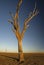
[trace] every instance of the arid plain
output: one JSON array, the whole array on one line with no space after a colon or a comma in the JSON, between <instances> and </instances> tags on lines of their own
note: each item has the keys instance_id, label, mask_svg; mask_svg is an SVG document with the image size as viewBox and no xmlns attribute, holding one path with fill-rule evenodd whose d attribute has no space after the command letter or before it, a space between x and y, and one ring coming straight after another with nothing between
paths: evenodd
<instances>
[{"instance_id":1,"label":"arid plain","mask_svg":"<svg viewBox=\"0 0 44 65\"><path fill-rule=\"evenodd\" d=\"M22 63L21 64L18 60L18 53L0 53L0 65L44 65L44 53L24 53L24 55L25 61Z\"/></svg>"}]
</instances>

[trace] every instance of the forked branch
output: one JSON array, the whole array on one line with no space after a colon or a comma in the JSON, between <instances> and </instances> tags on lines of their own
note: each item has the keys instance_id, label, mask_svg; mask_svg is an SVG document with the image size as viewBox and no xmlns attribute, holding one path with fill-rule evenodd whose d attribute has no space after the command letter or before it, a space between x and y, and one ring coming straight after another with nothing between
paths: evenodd
<instances>
[{"instance_id":1,"label":"forked branch","mask_svg":"<svg viewBox=\"0 0 44 65\"><path fill-rule=\"evenodd\" d=\"M28 17L24 22L24 26L22 32L21 33L23 39L24 35L24 34L28 27L29 27L28 23L39 13L38 9L36 9L36 4L35 2L35 7L33 11L31 12L30 13Z\"/></svg>"},{"instance_id":2,"label":"forked branch","mask_svg":"<svg viewBox=\"0 0 44 65\"><path fill-rule=\"evenodd\" d=\"M16 27L18 32L20 30L19 19L19 15L18 17L20 7L22 3L22 0L19 0L18 5L17 3L16 13L14 19L14 24Z\"/></svg>"},{"instance_id":3,"label":"forked branch","mask_svg":"<svg viewBox=\"0 0 44 65\"><path fill-rule=\"evenodd\" d=\"M11 20L8 20L13 26L16 31L19 31L20 27L19 27L19 16L18 16L19 10L22 3L22 0L19 0L18 4L16 9L16 14L14 15L10 12L10 15L12 19L12 21ZM12 22L12 21L14 21Z\"/></svg>"}]
</instances>

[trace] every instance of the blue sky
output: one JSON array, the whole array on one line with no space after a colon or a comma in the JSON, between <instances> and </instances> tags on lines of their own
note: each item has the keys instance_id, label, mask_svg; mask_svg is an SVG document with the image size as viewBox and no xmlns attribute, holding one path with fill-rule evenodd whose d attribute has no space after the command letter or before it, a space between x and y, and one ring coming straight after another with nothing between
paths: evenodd
<instances>
[{"instance_id":1,"label":"blue sky","mask_svg":"<svg viewBox=\"0 0 44 65\"><path fill-rule=\"evenodd\" d=\"M44 5L42 1L38 0L23 0L23 1L22 5L20 9L19 18L21 30L22 30L24 21L28 16L28 15L34 8L35 1L37 3L37 7L39 10L39 15L36 16L30 21L29 26L30 26L25 33L25 35L23 41L23 51L26 52L44 52L44 17L43 19L44 15L44 12L43 14L44 10L43 7ZM10 10L14 15L16 11L16 5L17 7L18 0L0 0L0 51L7 51L5 50L12 52L18 52L18 42L15 35L12 31L12 27L11 24L8 23L8 19L11 19L9 14Z\"/></svg>"}]
</instances>

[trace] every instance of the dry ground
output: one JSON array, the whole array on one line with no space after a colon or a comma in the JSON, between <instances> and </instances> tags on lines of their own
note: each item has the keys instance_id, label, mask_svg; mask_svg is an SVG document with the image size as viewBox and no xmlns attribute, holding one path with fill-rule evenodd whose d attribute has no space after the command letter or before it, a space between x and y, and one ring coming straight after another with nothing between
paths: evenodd
<instances>
[{"instance_id":1,"label":"dry ground","mask_svg":"<svg viewBox=\"0 0 44 65\"><path fill-rule=\"evenodd\" d=\"M24 63L20 63L18 60L18 54L16 53L0 53L0 65L44 65L44 53L25 53L24 56L25 59Z\"/></svg>"}]
</instances>

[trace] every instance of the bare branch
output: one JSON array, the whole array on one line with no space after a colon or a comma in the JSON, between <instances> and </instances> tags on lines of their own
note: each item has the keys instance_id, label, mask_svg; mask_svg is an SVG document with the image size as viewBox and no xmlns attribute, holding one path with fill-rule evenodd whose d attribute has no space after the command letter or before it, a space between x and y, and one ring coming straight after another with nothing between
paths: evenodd
<instances>
[{"instance_id":1,"label":"bare branch","mask_svg":"<svg viewBox=\"0 0 44 65\"><path fill-rule=\"evenodd\" d=\"M12 20L8 19L8 22L12 24L13 24Z\"/></svg>"},{"instance_id":2,"label":"bare branch","mask_svg":"<svg viewBox=\"0 0 44 65\"><path fill-rule=\"evenodd\" d=\"M17 5L16 12L19 12L20 7L22 3L22 0L19 0Z\"/></svg>"},{"instance_id":3,"label":"bare branch","mask_svg":"<svg viewBox=\"0 0 44 65\"><path fill-rule=\"evenodd\" d=\"M8 20L9 24L10 22L16 31L17 29L16 27L11 20Z\"/></svg>"},{"instance_id":4,"label":"bare branch","mask_svg":"<svg viewBox=\"0 0 44 65\"><path fill-rule=\"evenodd\" d=\"M28 23L40 12L36 9L36 4L35 2L35 7L33 11L31 12L30 13L28 17L24 22L24 26L22 31L21 34L23 38L25 32L29 26L28 27Z\"/></svg>"},{"instance_id":5,"label":"bare branch","mask_svg":"<svg viewBox=\"0 0 44 65\"><path fill-rule=\"evenodd\" d=\"M17 23L14 24L12 21L13 19L13 21L15 21L14 16L12 12L9 12L10 16L11 16L12 20L10 20L7 21L12 24L15 30L17 30Z\"/></svg>"},{"instance_id":6,"label":"bare branch","mask_svg":"<svg viewBox=\"0 0 44 65\"><path fill-rule=\"evenodd\" d=\"M16 10L16 13L14 17L14 24L19 32L20 29L19 22L19 15L18 17L20 7L22 2L22 0L19 0Z\"/></svg>"},{"instance_id":7,"label":"bare branch","mask_svg":"<svg viewBox=\"0 0 44 65\"><path fill-rule=\"evenodd\" d=\"M33 14L35 12L36 8L36 1L35 3L35 7L33 11Z\"/></svg>"},{"instance_id":8,"label":"bare branch","mask_svg":"<svg viewBox=\"0 0 44 65\"><path fill-rule=\"evenodd\" d=\"M14 21L14 16L12 12L9 12L10 15L13 21Z\"/></svg>"},{"instance_id":9,"label":"bare branch","mask_svg":"<svg viewBox=\"0 0 44 65\"><path fill-rule=\"evenodd\" d=\"M21 39L21 35L20 32L16 31L13 27L12 30L15 34L18 40L19 39L20 40Z\"/></svg>"},{"instance_id":10,"label":"bare branch","mask_svg":"<svg viewBox=\"0 0 44 65\"><path fill-rule=\"evenodd\" d=\"M16 10L16 12L15 17L12 12L9 12L10 15L13 21L13 23L10 19L9 22L13 25L14 29L16 29L18 32L20 28L19 25L19 16L18 15L19 11L22 1L23 0L19 0Z\"/></svg>"}]
</instances>

